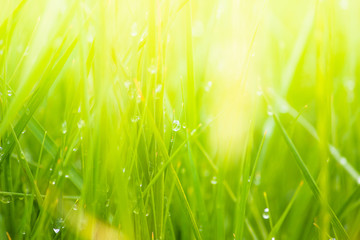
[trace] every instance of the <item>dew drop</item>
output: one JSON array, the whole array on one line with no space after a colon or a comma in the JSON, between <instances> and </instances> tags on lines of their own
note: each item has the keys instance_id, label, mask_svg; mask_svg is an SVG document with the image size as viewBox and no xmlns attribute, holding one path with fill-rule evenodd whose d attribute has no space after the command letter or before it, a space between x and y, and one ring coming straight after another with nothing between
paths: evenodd
<instances>
[{"instance_id":1,"label":"dew drop","mask_svg":"<svg viewBox=\"0 0 360 240\"><path fill-rule=\"evenodd\" d=\"M139 213L138 209L134 209L133 212L135 214L139 214Z\"/></svg>"},{"instance_id":2,"label":"dew drop","mask_svg":"<svg viewBox=\"0 0 360 240\"><path fill-rule=\"evenodd\" d=\"M216 183L217 185L217 178L215 175L211 180L211 184L215 185Z\"/></svg>"},{"instance_id":3,"label":"dew drop","mask_svg":"<svg viewBox=\"0 0 360 240\"><path fill-rule=\"evenodd\" d=\"M67 133L67 123L65 120L62 124L62 133L65 134Z\"/></svg>"},{"instance_id":4,"label":"dew drop","mask_svg":"<svg viewBox=\"0 0 360 240\"><path fill-rule=\"evenodd\" d=\"M155 64L153 64L148 67L148 71L152 74L155 74L157 72L157 68Z\"/></svg>"},{"instance_id":5,"label":"dew drop","mask_svg":"<svg viewBox=\"0 0 360 240\"><path fill-rule=\"evenodd\" d=\"M56 234L59 233L62 228L64 228L64 220L61 218L57 219L56 219L54 223L53 230Z\"/></svg>"},{"instance_id":6,"label":"dew drop","mask_svg":"<svg viewBox=\"0 0 360 240\"><path fill-rule=\"evenodd\" d=\"M157 93L161 92L162 88L162 86L163 85L159 84L156 86L155 93Z\"/></svg>"},{"instance_id":7,"label":"dew drop","mask_svg":"<svg viewBox=\"0 0 360 240\"><path fill-rule=\"evenodd\" d=\"M273 114L272 108L269 106L268 105L267 114L270 116L274 115Z\"/></svg>"},{"instance_id":8,"label":"dew drop","mask_svg":"<svg viewBox=\"0 0 360 240\"><path fill-rule=\"evenodd\" d=\"M75 203L72 208L75 212L76 211L78 210L78 205L79 204Z\"/></svg>"},{"instance_id":9,"label":"dew drop","mask_svg":"<svg viewBox=\"0 0 360 240\"><path fill-rule=\"evenodd\" d=\"M138 115L135 116L131 119L132 120L130 121L134 123L139 121L140 120L140 116L136 116Z\"/></svg>"},{"instance_id":10,"label":"dew drop","mask_svg":"<svg viewBox=\"0 0 360 240\"><path fill-rule=\"evenodd\" d=\"M179 121L180 120L174 120L172 124L172 130L175 132L179 131L181 129L181 125Z\"/></svg>"},{"instance_id":11,"label":"dew drop","mask_svg":"<svg viewBox=\"0 0 360 240\"><path fill-rule=\"evenodd\" d=\"M0 199L1 202L5 204L9 204L12 200L12 197L10 196L2 196Z\"/></svg>"},{"instance_id":12,"label":"dew drop","mask_svg":"<svg viewBox=\"0 0 360 240\"><path fill-rule=\"evenodd\" d=\"M262 216L264 219L269 219L269 209L267 208L265 208L263 213Z\"/></svg>"},{"instance_id":13,"label":"dew drop","mask_svg":"<svg viewBox=\"0 0 360 240\"><path fill-rule=\"evenodd\" d=\"M13 94L11 90L8 90L7 93L7 94L10 98Z\"/></svg>"},{"instance_id":14,"label":"dew drop","mask_svg":"<svg viewBox=\"0 0 360 240\"><path fill-rule=\"evenodd\" d=\"M77 124L77 125L79 129L83 128L85 125L85 121L81 119L80 119Z\"/></svg>"},{"instance_id":15,"label":"dew drop","mask_svg":"<svg viewBox=\"0 0 360 240\"><path fill-rule=\"evenodd\" d=\"M77 152L78 150L78 148L74 147L73 150L73 152Z\"/></svg>"},{"instance_id":16,"label":"dew drop","mask_svg":"<svg viewBox=\"0 0 360 240\"><path fill-rule=\"evenodd\" d=\"M126 169L124 168L123 167L122 172L125 173Z\"/></svg>"},{"instance_id":17,"label":"dew drop","mask_svg":"<svg viewBox=\"0 0 360 240\"><path fill-rule=\"evenodd\" d=\"M205 91L208 92L209 92L212 86L212 82L210 80L205 87Z\"/></svg>"}]
</instances>

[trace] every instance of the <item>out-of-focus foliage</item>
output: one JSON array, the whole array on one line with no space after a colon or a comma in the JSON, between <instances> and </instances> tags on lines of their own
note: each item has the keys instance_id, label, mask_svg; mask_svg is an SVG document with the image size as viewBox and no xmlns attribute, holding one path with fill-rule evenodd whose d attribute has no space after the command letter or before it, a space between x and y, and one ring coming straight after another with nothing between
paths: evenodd
<instances>
[{"instance_id":1,"label":"out-of-focus foliage","mask_svg":"<svg viewBox=\"0 0 360 240\"><path fill-rule=\"evenodd\" d=\"M141 0L0 0L0 239L355 239L360 238L359 191L360 178L359 125L360 100L359 96L360 2L353 0L292 1L276 0Z\"/></svg>"}]
</instances>

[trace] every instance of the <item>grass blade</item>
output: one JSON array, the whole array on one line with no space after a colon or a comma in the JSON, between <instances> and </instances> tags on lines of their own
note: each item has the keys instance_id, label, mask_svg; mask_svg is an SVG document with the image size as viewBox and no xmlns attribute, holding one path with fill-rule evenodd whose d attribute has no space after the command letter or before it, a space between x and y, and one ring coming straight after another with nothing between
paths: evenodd
<instances>
[{"instance_id":1,"label":"grass blade","mask_svg":"<svg viewBox=\"0 0 360 240\"><path fill-rule=\"evenodd\" d=\"M315 181L306 166L304 162L296 148L294 144L287 133L278 116L274 112L273 116L276 124L280 130L282 135L290 150L296 161L297 165L303 176L306 182L310 188L315 197L321 202L323 201L320 191ZM338 234L341 238L342 239L349 239L349 236L336 215L332 209L328 204L329 203L325 203L331 217L331 220Z\"/></svg>"}]
</instances>

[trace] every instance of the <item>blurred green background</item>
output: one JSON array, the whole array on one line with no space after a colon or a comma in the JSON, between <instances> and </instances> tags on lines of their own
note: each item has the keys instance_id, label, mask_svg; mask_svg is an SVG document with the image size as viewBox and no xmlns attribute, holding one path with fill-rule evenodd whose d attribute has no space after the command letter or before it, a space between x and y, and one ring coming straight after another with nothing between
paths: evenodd
<instances>
[{"instance_id":1,"label":"blurred green background","mask_svg":"<svg viewBox=\"0 0 360 240\"><path fill-rule=\"evenodd\" d=\"M360 106L359 87L360 2L352 0L293 1L273 0L244 1L240 0L102 0L0 0L0 239L359 239L360 235L359 143L360 130L359 117Z\"/></svg>"}]
</instances>

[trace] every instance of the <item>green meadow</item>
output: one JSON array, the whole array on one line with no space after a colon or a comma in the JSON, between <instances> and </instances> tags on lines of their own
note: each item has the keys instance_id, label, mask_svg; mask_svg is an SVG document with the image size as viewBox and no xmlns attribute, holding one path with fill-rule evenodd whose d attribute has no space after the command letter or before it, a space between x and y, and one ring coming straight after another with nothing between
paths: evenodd
<instances>
[{"instance_id":1,"label":"green meadow","mask_svg":"<svg viewBox=\"0 0 360 240\"><path fill-rule=\"evenodd\" d=\"M301 240L306 239L337 240L360 239L360 67L360 2L355 0L124 0L0 0L0 240L30 239L118 239L122 240L145 239L161 240L168 239Z\"/></svg>"}]
</instances>

